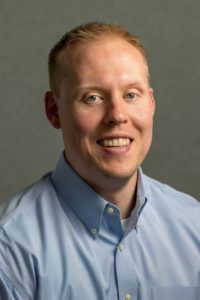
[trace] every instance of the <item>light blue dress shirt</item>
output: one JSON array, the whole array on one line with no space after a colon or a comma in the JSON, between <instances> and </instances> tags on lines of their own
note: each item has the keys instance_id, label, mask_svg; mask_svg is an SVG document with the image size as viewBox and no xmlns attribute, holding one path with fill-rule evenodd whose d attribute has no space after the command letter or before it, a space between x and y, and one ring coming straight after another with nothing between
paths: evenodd
<instances>
[{"instance_id":1,"label":"light blue dress shirt","mask_svg":"<svg viewBox=\"0 0 200 300\"><path fill-rule=\"evenodd\" d=\"M140 168L138 177L137 198L137 206L133 211L125 230L122 228L119 209L102 198L71 169L62 156L54 172L49 173L36 183L19 193L9 201L2 205L0 211L0 300L7 300L132 300L200 300L200 204L194 199L144 175Z\"/></svg>"}]
</instances>

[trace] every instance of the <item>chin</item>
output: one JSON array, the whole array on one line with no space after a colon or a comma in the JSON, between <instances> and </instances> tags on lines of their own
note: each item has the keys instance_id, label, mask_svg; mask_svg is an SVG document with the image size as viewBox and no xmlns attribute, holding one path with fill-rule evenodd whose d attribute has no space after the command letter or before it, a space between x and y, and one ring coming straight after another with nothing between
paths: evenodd
<instances>
[{"instance_id":1,"label":"chin","mask_svg":"<svg viewBox=\"0 0 200 300\"><path fill-rule=\"evenodd\" d=\"M119 167L118 169L114 170L115 169L110 170L109 168L109 170L107 169L101 170L101 173L106 177L110 179L127 180L128 180L134 176L138 169L139 168L128 169L124 169L123 171L123 169Z\"/></svg>"}]
</instances>

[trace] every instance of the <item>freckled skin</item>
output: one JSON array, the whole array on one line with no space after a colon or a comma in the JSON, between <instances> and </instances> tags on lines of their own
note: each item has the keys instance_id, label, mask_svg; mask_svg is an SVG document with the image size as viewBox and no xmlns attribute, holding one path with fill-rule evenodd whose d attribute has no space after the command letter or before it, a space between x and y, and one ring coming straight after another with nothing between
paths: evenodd
<instances>
[{"instance_id":1,"label":"freckled skin","mask_svg":"<svg viewBox=\"0 0 200 300\"><path fill-rule=\"evenodd\" d=\"M153 117L155 107L152 88L150 88L147 76L147 69L143 58L136 48L127 42L119 38L115 38L109 39L103 38L95 42L81 43L67 50L66 75L63 79L60 85L60 93L58 98L51 98L49 102L49 107L56 103L56 109L54 115L57 116L57 123L54 122L56 117L48 116L51 122L56 128L61 127L65 148L65 155L68 161L77 172L82 177L101 194L101 190L106 189L114 189L120 186L126 186L130 190L135 188L137 177L137 171L149 150L152 138ZM111 137L131 138L132 143L126 147L111 149L110 150L98 144L98 140ZM47 102L47 112L48 110L48 99Z\"/></svg>"}]
</instances>

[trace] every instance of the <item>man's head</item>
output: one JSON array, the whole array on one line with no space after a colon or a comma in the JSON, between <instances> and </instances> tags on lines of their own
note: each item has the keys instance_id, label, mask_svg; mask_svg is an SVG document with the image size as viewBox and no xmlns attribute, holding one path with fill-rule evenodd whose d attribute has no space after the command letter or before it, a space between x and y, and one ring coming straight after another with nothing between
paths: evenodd
<instances>
[{"instance_id":1,"label":"man's head","mask_svg":"<svg viewBox=\"0 0 200 300\"><path fill-rule=\"evenodd\" d=\"M95 42L102 38L108 37L109 38L121 38L134 46L141 54L144 59L147 69L147 76L149 77L148 63L144 47L142 43L139 38L131 34L119 25L115 24L108 24L96 22L92 22L84 25L79 26L68 32L64 35L60 41L58 41L52 49L49 55L49 81L51 90L57 95L59 95L59 86L61 82L67 71L65 67L65 63L67 59L67 49L81 43Z\"/></svg>"},{"instance_id":2,"label":"man's head","mask_svg":"<svg viewBox=\"0 0 200 300\"><path fill-rule=\"evenodd\" d=\"M145 53L142 45L138 40L114 25L92 23L79 28L66 35L53 49L50 54L50 77L51 91L46 93L46 109L47 117L55 128L61 128L65 147L65 154L66 158L76 172L97 190L105 186L109 187L136 180L138 167L140 166L148 151L151 143L153 122L154 106L153 92L149 85L148 71ZM95 29L97 33L93 34Z\"/></svg>"}]
</instances>

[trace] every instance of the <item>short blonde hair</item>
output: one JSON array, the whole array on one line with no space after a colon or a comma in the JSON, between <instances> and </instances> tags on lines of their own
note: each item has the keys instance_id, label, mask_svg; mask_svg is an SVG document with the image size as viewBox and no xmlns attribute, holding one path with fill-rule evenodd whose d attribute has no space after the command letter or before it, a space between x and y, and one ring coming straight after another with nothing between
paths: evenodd
<instances>
[{"instance_id":1,"label":"short blonde hair","mask_svg":"<svg viewBox=\"0 0 200 300\"><path fill-rule=\"evenodd\" d=\"M62 78L63 74L63 61L59 59L60 54L64 52L68 47L82 42L93 42L97 41L101 38L106 37L117 37L121 38L125 40L131 44L140 52L144 59L145 63L147 67L147 75L149 78L148 63L146 54L145 49L140 39L136 36L131 34L118 24L109 24L97 22L92 22L88 23L79 26L66 33L54 46L50 51L48 64L49 70L49 82L51 90L57 95L59 95L59 84Z\"/></svg>"}]
</instances>

